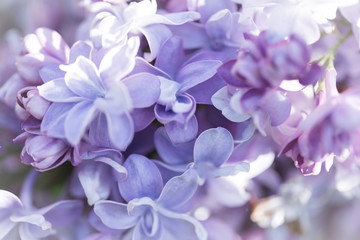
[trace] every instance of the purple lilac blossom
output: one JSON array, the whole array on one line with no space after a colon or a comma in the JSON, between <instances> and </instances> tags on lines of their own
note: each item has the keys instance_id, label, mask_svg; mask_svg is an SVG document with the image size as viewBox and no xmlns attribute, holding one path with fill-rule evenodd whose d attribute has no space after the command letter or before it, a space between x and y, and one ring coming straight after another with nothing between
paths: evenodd
<instances>
[{"instance_id":1,"label":"purple lilac blossom","mask_svg":"<svg viewBox=\"0 0 360 240\"><path fill-rule=\"evenodd\" d=\"M239 122L247 120L251 116L255 125L260 132L265 135L268 126L274 127L279 125L286 121L290 114L291 108L291 102L286 95L286 90L282 89L281 82L288 81L298 81L304 85L308 85L316 83L320 78L323 70L316 64L309 64L310 58L310 53L308 47L299 37L292 35L289 39L270 44L265 39L265 32L263 32L257 37L250 37L249 40L239 52L236 60L231 60L225 63L218 69L218 73L228 85L228 87L222 88L213 96L212 100L215 107L219 108L228 119Z\"/></svg>"},{"instance_id":2,"label":"purple lilac blossom","mask_svg":"<svg viewBox=\"0 0 360 240\"><path fill-rule=\"evenodd\" d=\"M103 223L110 228L119 230L133 228L133 239L206 239L207 235L205 230L201 224L193 218L181 212L182 206L191 199L197 188L197 175L191 170L171 179L163 186L161 175L155 164L145 157L140 155L132 155L125 161L124 165L128 172L128 177L123 181L119 183L120 193L128 203L127 204L110 201L100 201L94 205L95 214L98 215Z\"/></svg>"},{"instance_id":3,"label":"purple lilac blossom","mask_svg":"<svg viewBox=\"0 0 360 240\"><path fill-rule=\"evenodd\" d=\"M216 69L220 66L221 62L216 60L207 60L191 61L187 62L182 45L182 40L176 37L174 37L167 40L163 45L155 64L156 67L165 73L160 76L161 90L160 96L155 107L156 118L164 125L169 136L174 143L178 143L191 141L196 137L198 128L195 114L196 108L196 99L186 92L198 85L204 83L216 74ZM201 94L206 96L206 91ZM172 56L176 54L176 59Z\"/></svg>"},{"instance_id":4,"label":"purple lilac blossom","mask_svg":"<svg viewBox=\"0 0 360 240\"><path fill-rule=\"evenodd\" d=\"M134 133L134 123L130 114L133 109L147 108L154 104L157 100L160 93L159 81L157 77L147 73L142 73L136 74L126 77L133 67L138 46L138 42L136 38L132 38L126 45L122 45L115 47L106 53L101 60L98 67L91 59L79 55L74 62L68 65L62 65L61 68L65 73L64 77L51 80L38 87L40 95L49 101L53 102L46 113L41 125L41 130L47 134L54 137L65 138L70 144L75 145L79 143L92 121L105 116L108 136L112 144L121 150L125 150L132 140ZM125 65L111 65L111 62L118 59ZM98 128L97 131L103 131Z\"/></svg>"},{"instance_id":5,"label":"purple lilac blossom","mask_svg":"<svg viewBox=\"0 0 360 240\"><path fill-rule=\"evenodd\" d=\"M0 201L1 219L0 223L2 231L0 235L0 239L37 239L51 236L56 234L56 228L62 227L73 223L80 215L82 211L82 202L78 200L65 200L59 201L51 205L38 209L34 208L32 204L32 188L37 175L32 171L25 180L28 181L24 184L21 195L21 199L10 192L4 190L0 190Z\"/></svg>"}]
</instances>

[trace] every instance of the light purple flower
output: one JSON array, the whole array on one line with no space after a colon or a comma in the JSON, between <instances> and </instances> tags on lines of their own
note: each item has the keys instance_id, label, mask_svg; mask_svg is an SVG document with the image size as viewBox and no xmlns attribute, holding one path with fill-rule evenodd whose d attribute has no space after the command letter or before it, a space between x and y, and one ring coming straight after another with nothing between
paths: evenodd
<instances>
[{"instance_id":1,"label":"light purple flower","mask_svg":"<svg viewBox=\"0 0 360 240\"><path fill-rule=\"evenodd\" d=\"M145 157L138 155L131 155L126 161L124 165L128 172L128 178L119 183L120 193L128 203L127 204L110 201L100 201L94 205L94 211L108 228L120 230L134 228L133 233L133 239L194 239L206 239L207 235L206 231L198 221L191 217L183 213L182 207L192 198L197 189L197 176L191 169L180 176L175 177L168 181L164 187L163 186L161 175L155 164Z\"/></svg>"},{"instance_id":2,"label":"light purple flower","mask_svg":"<svg viewBox=\"0 0 360 240\"><path fill-rule=\"evenodd\" d=\"M107 48L119 43L125 42L129 34L134 34L138 35L140 33L144 35L149 45L151 53L151 60L155 59L162 44L165 40L172 36L171 31L164 25L180 25L199 18L199 14L195 12L190 12L164 13L163 14L157 13L157 4L156 0L146 0L139 2L133 2L128 5L126 4L119 4L111 7L107 4L105 4L97 10L98 13L95 18L94 24L90 32L90 35L97 48L103 47Z\"/></svg>"},{"instance_id":3,"label":"light purple flower","mask_svg":"<svg viewBox=\"0 0 360 240\"><path fill-rule=\"evenodd\" d=\"M35 177L34 173L31 173L28 178L21 195L21 200L16 196L10 192L4 190L0 190L0 226L2 230L0 234L0 239L38 239L51 236L56 234L56 228L63 227L73 223L80 215L82 211L82 202L78 200L67 200L59 201L51 205L36 210L31 204L32 198L32 192L33 182Z\"/></svg>"},{"instance_id":4,"label":"light purple flower","mask_svg":"<svg viewBox=\"0 0 360 240\"><path fill-rule=\"evenodd\" d=\"M49 101L53 102L46 113L41 125L41 130L50 136L61 138L65 138L70 144L74 145L78 144L90 125L94 120L99 121L105 120L106 125L101 128L93 129L96 134L105 129L112 144L121 150L125 150L132 140L134 132L134 123L130 114L135 109L147 108L153 105L157 100L160 93L160 86L158 78L148 73L141 73L132 75L125 77L132 69L135 63L135 56L138 49L138 42L136 38L128 41L130 45L123 45L117 46L107 51L101 60L98 66L90 59L80 55L76 58L75 62L68 65L62 65L61 68L65 72L65 76L49 81L38 87L40 95ZM112 64L117 60L117 64Z\"/></svg>"},{"instance_id":5,"label":"light purple flower","mask_svg":"<svg viewBox=\"0 0 360 240\"><path fill-rule=\"evenodd\" d=\"M154 66L163 71L163 73L158 73L161 84L161 93L156 105L155 110L156 118L165 125L165 128L171 140L175 143L185 142L193 140L196 136L198 127L195 115L196 103L196 99L188 93L191 89L205 82L213 77L216 73L216 69L222 62L215 60L186 61L181 39L174 37L167 40L162 47ZM205 99L210 94L206 90L199 92L198 97ZM172 57L176 54L177 58ZM203 88L207 86L206 84Z\"/></svg>"}]
</instances>

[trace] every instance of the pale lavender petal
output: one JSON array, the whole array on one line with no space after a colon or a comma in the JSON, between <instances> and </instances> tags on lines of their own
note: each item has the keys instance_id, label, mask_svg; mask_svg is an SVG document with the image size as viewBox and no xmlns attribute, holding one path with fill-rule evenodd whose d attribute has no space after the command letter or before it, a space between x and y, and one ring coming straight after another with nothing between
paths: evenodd
<instances>
[{"instance_id":1,"label":"pale lavender petal","mask_svg":"<svg viewBox=\"0 0 360 240\"><path fill-rule=\"evenodd\" d=\"M63 65L62 69L66 71L64 79L66 84L69 89L78 95L90 99L94 99L101 96L105 96L105 89L99 75L97 68L93 62L80 55L73 64L67 65Z\"/></svg>"},{"instance_id":2,"label":"pale lavender petal","mask_svg":"<svg viewBox=\"0 0 360 240\"><path fill-rule=\"evenodd\" d=\"M48 135L54 137L61 138L65 138L65 120L68 115L69 111L77 104L75 103L52 103L48 109L45 115L41 124L41 131L45 132Z\"/></svg>"},{"instance_id":3,"label":"pale lavender petal","mask_svg":"<svg viewBox=\"0 0 360 240\"><path fill-rule=\"evenodd\" d=\"M135 57L138 51L139 45L139 38L132 38L128 40L127 45L120 44L112 48L106 53L101 61L99 68L99 71L102 79L106 82L116 81L120 80L124 77L131 72L135 65Z\"/></svg>"},{"instance_id":4,"label":"pale lavender petal","mask_svg":"<svg viewBox=\"0 0 360 240\"><path fill-rule=\"evenodd\" d=\"M193 158L193 150L194 142L189 142L177 144L173 144L168 136L164 127L160 127L155 133L154 140L154 144L155 142L156 149L162 160L169 164L173 165L184 164L191 162Z\"/></svg>"},{"instance_id":5,"label":"pale lavender petal","mask_svg":"<svg viewBox=\"0 0 360 240\"><path fill-rule=\"evenodd\" d=\"M36 35L39 42L42 46L42 48L46 50L48 53L57 58L60 62L64 62L68 59L69 49L68 45L65 42L62 38L60 34L55 31L48 28L38 28L36 31ZM30 48L32 47L30 46L26 46Z\"/></svg>"},{"instance_id":6,"label":"pale lavender petal","mask_svg":"<svg viewBox=\"0 0 360 240\"><path fill-rule=\"evenodd\" d=\"M284 122L289 116L290 115L291 107L291 103L289 99L282 93L278 91L274 91L272 92L268 92L261 100L261 102L260 107L265 110L270 117L272 126L277 126Z\"/></svg>"},{"instance_id":7,"label":"pale lavender petal","mask_svg":"<svg viewBox=\"0 0 360 240\"><path fill-rule=\"evenodd\" d=\"M65 73L65 72L60 69L58 64L50 64L41 68L39 71L40 76L44 83L48 82L55 79L62 78L64 77Z\"/></svg>"},{"instance_id":8,"label":"pale lavender petal","mask_svg":"<svg viewBox=\"0 0 360 240\"><path fill-rule=\"evenodd\" d=\"M155 64L155 66L159 68L171 76L172 79L175 79L177 73L183 63L185 59L185 56L184 51L182 47L182 39L178 37L172 37L165 41L161 47L157 58Z\"/></svg>"},{"instance_id":9,"label":"pale lavender petal","mask_svg":"<svg viewBox=\"0 0 360 240\"><path fill-rule=\"evenodd\" d=\"M197 189L198 185L198 176L194 170L190 169L181 175L175 177L171 179L166 183L160 196L157 201L158 204L170 210L174 210L175 211L180 208L188 202L194 195Z\"/></svg>"},{"instance_id":10,"label":"pale lavender petal","mask_svg":"<svg viewBox=\"0 0 360 240\"><path fill-rule=\"evenodd\" d=\"M158 24L154 24L141 28L140 30L144 35L149 45L151 54L150 61L154 60L157 56L159 52L161 46L168 38L172 36L172 34L170 30L164 25Z\"/></svg>"},{"instance_id":11,"label":"pale lavender petal","mask_svg":"<svg viewBox=\"0 0 360 240\"><path fill-rule=\"evenodd\" d=\"M119 183L119 189L122 196L128 202L136 198L149 197L153 199L158 198L162 190L163 186L163 181L159 170L153 162L147 158L141 155L133 154L128 157L123 166L128 170L128 177L123 181Z\"/></svg>"},{"instance_id":12,"label":"pale lavender petal","mask_svg":"<svg viewBox=\"0 0 360 240\"><path fill-rule=\"evenodd\" d=\"M200 134L195 143L194 150L194 163L210 163L217 167L223 164L230 156L233 150L234 146L233 138L230 132L224 128L219 127L215 128L209 129Z\"/></svg>"},{"instance_id":13,"label":"pale lavender petal","mask_svg":"<svg viewBox=\"0 0 360 240\"><path fill-rule=\"evenodd\" d=\"M95 213L107 227L114 229L127 229L132 227L136 225L139 220L140 216L136 215L129 215L128 213L127 206L126 204L103 200L98 202L94 205L94 211Z\"/></svg>"},{"instance_id":14,"label":"pale lavender petal","mask_svg":"<svg viewBox=\"0 0 360 240\"><path fill-rule=\"evenodd\" d=\"M86 42L82 41L78 41L74 43L70 50L69 63L69 64L74 63L79 56L83 56L88 59L91 59L92 47L91 45Z\"/></svg>"},{"instance_id":15,"label":"pale lavender petal","mask_svg":"<svg viewBox=\"0 0 360 240\"><path fill-rule=\"evenodd\" d=\"M44 62L46 62L46 64L59 64L58 60L50 56L37 53L31 53L33 54L28 54L24 56L17 58L16 63L17 68L19 75L25 79L28 83L35 84L41 84L42 80L39 74L39 70L44 66Z\"/></svg>"},{"instance_id":16,"label":"pale lavender petal","mask_svg":"<svg viewBox=\"0 0 360 240\"><path fill-rule=\"evenodd\" d=\"M117 147L120 150L124 151L128 146L133 138L134 134L134 124L131 118L128 114L123 114L119 115L109 114L105 113L106 117L109 137L113 145ZM101 131L101 129L98 130Z\"/></svg>"},{"instance_id":17,"label":"pale lavender petal","mask_svg":"<svg viewBox=\"0 0 360 240\"><path fill-rule=\"evenodd\" d=\"M84 134L88 126L94 118L95 116L96 110L92 101L84 101L76 104L68 113L65 120L65 135L67 140L73 145L77 145L80 141Z\"/></svg>"},{"instance_id":18,"label":"pale lavender petal","mask_svg":"<svg viewBox=\"0 0 360 240\"><path fill-rule=\"evenodd\" d=\"M84 165L86 166L81 167L78 173L78 177L86 195L88 203L91 206L100 200L105 200L110 196L111 190L111 184L114 179L112 178L111 171L110 167L104 164L93 162L89 162Z\"/></svg>"},{"instance_id":19,"label":"pale lavender petal","mask_svg":"<svg viewBox=\"0 0 360 240\"><path fill-rule=\"evenodd\" d=\"M76 95L75 93L70 90L66 84L64 79L62 78L58 78L38 86L39 94L44 98L49 101L54 102L75 102L80 101L85 99L81 96Z\"/></svg>"},{"instance_id":20,"label":"pale lavender petal","mask_svg":"<svg viewBox=\"0 0 360 240\"><path fill-rule=\"evenodd\" d=\"M38 210L38 212L42 214L48 222L49 221L52 225L52 227L62 227L73 223L74 222L81 216L83 208L83 202L80 200L63 200L46 207Z\"/></svg>"},{"instance_id":21,"label":"pale lavender petal","mask_svg":"<svg viewBox=\"0 0 360 240\"><path fill-rule=\"evenodd\" d=\"M122 81L127 88L131 97L134 108L144 108L149 107L155 103L158 99L160 95L160 83L159 78L154 75L147 73L139 73L130 76L126 78Z\"/></svg>"},{"instance_id":22,"label":"pale lavender petal","mask_svg":"<svg viewBox=\"0 0 360 240\"><path fill-rule=\"evenodd\" d=\"M228 9L231 13L236 11L236 7L234 2L230 0L217 1L207 0L206 0L201 2L199 1L188 1L188 6L189 10L192 10L197 11L201 14L200 22L204 23L214 14L220 10L224 9Z\"/></svg>"},{"instance_id":23,"label":"pale lavender petal","mask_svg":"<svg viewBox=\"0 0 360 240\"><path fill-rule=\"evenodd\" d=\"M160 222L159 221L159 216L157 212L153 211L149 211L144 214L146 214L139 222L134 229L132 240L155 240L162 239L162 236L163 228ZM152 221L151 223L146 221L146 220L151 219Z\"/></svg>"},{"instance_id":24,"label":"pale lavender petal","mask_svg":"<svg viewBox=\"0 0 360 240\"><path fill-rule=\"evenodd\" d=\"M192 49L201 48L205 47L209 45L209 41L204 25L198 23L191 22L181 25L173 26L169 26L169 27L175 35L180 36L183 40L183 45L184 49ZM192 36L193 37L188 37L188 36Z\"/></svg>"},{"instance_id":25,"label":"pale lavender petal","mask_svg":"<svg viewBox=\"0 0 360 240\"><path fill-rule=\"evenodd\" d=\"M222 114L228 119L233 122L243 122L247 120L251 117L249 114L241 113L239 111L235 111L231 104L231 98L233 101L235 100L229 92L228 87L224 87L219 90L212 96L211 100L213 104L217 109L221 110ZM239 97L241 92L239 90L238 94L239 92Z\"/></svg>"},{"instance_id":26,"label":"pale lavender petal","mask_svg":"<svg viewBox=\"0 0 360 240\"><path fill-rule=\"evenodd\" d=\"M218 68L222 63L221 61L213 60L204 60L202 61L198 61L188 64L179 71L175 81L179 82L182 86L181 91L185 91L209 79L216 74Z\"/></svg>"},{"instance_id":27,"label":"pale lavender petal","mask_svg":"<svg viewBox=\"0 0 360 240\"><path fill-rule=\"evenodd\" d=\"M16 98L18 91L27 86L28 86L24 79L21 78L19 74L15 73L0 87L0 99L8 106L12 108L15 107L16 103Z\"/></svg>"},{"instance_id":28,"label":"pale lavender petal","mask_svg":"<svg viewBox=\"0 0 360 240\"><path fill-rule=\"evenodd\" d=\"M191 239L206 240L208 236L206 231L202 224L192 217L185 214L182 214L169 211L164 208L160 208L162 209L158 211L161 213L161 222L163 226L164 232L164 239L179 239L179 234L181 237L181 239Z\"/></svg>"},{"instance_id":29,"label":"pale lavender petal","mask_svg":"<svg viewBox=\"0 0 360 240\"><path fill-rule=\"evenodd\" d=\"M12 212L22 208L22 204L19 198L15 195L10 192L4 190L0 190L0 220L3 220L7 218Z\"/></svg>"},{"instance_id":30,"label":"pale lavender petal","mask_svg":"<svg viewBox=\"0 0 360 240\"><path fill-rule=\"evenodd\" d=\"M229 34L229 31L233 21L231 12L227 9L223 9L212 15L206 23L205 26L207 33L212 40L217 41L221 41L226 39Z\"/></svg>"},{"instance_id":31,"label":"pale lavender petal","mask_svg":"<svg viewBox=\"0 0 360 240\"><path fill-rule=\"evenodd\" d=\"M176 144L177 143L181 143L188 142L192 140L196 137L198 130L198 124L197 120L195 116L192 116L186 123L185 125L180 123L176 121L172 121L166 124L165 123L165 128L172 142Z\"/></svg>"}]
</instances>

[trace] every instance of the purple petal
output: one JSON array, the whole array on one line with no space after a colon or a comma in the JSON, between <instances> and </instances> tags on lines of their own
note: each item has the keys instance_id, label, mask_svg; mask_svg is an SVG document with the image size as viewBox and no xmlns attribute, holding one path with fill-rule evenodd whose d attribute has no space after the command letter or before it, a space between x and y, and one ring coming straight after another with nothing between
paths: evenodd
<instances>
[{"instance_id":1,"label":"purple petal","mask_svg":"<svg viewBox=\"0 0 360 240\"><path fill-rule=\"evenodd\" d=\"M77 103L68 113L65 120L65 134L66 138L73 146L78 144L80 141L86 130L88 126L94 118L95 116L96 110L92 101L83 101L83 102Z\"/></svg>"},{"instance_id":2,"label":"purple petal","mask_svg":"<svg viewBox=\"0 0 360 240\"><path fill-rule=\"evenodd\" d=\"M122 203L119 203L111 201L107 201L103 200L105 201L100 201L95 204L94 207L94 211L95 213L107 227L114 229L127 229L132 227L136 225L136 224L139 220L140 216L134 215L130 215L128 214L127 205Z\"/></svg>"},{"instance_id":3,"label":"purple petal","mask_svg":"<svg viewBox=\"0 0 360 240\"><path fill-rule=\"evenodd\" d=\"M81 97L80 97L70 90L66 84L64 79L62 78L58 78L38 86L39 94L44 98L49 101L54 102L75 102L80 101L85 99Z\"/></svg>"},{"instance_id":4,"label":"purple petal","mask_svg":"<svg viewBox=\"0 0 360 240\"><path fill-rule=\"evenodd\" d=\"M212 163L213 165L218 167L228 160L233 150L234 146L233 138L230 132L224 128L219 127L215 128L209 129L200 134L195 143L194 150L194 163L202 163L200 162L208 163Z\"/></svg>"},{"instance_id":5,"label":"purple petal","mask_svg":"<svg viewBox=\"0 0 360 240\"><path fill-rule=\"evenodd\" d=\"M307 86L305 85L315 84L320 80L322 75L323 75L323 68L320 67L320 66L315 63L313 63L306 72L299 80L299 81L301 84Z\"/></svg>"},{"instance_id":6,"label":"purple petal","mask_svg":"<svg viewBox=\"0 0 360 240\"><path fill-rule=\"evenodd\" d=\"M79 56L74 63L69 65L63 66L63 68L66 72L64 79L66 84L69 89L78 95L90 99L94 99L101 96L105 96L105 89L99 75L97 68L93 62L83 56Z\"/></svg>"},{"instance_id":7,"label":"purple petal","mask_svg":"<svg viewBox=\"0 0 360 240\"><path fill-rule=\"evenodd\" d=\"M158 56L156 60L155 66L159 68L171 76L172 79L175 79L177 73L183 63L185 59L184 51L182 45L182 39L178 37L172 37L163 43L163 44L160 49Z\"/></svg>"},{"instance_id":8,"label":"purple petal","mask_svg":"<svg viewBox=\"0 0 360 240\"><path fill-rule=\"evenodd\" d=\"M141 155L133 154L128 157L123 166L128 170L128 177L123 181L119 183L119 189L122 196L128 202L136 198L149 197L155 199L159 196L161 192L163 187L163 183L161 175L159 170L153 162L147 158Z\"/></svg>"},{"instance_id":9,"label":"purple petal","mask_svg":"<svg viewBox=\"0 0 360 240\"><path fill-rule=\"evenodd\" d=\"M109 114L105 113L106 117L108 129L109 138L110 138L112 144L115 146L120 150L124 151L128 146L133 138L134 134L134 124L131 118L128 114L114 115L116 114Z\"/></svg>"},{"instance_id":10,"label":"purple petal","mask_svg":"<svg viewBox=\"0 0 360 240\"><path fill-rule=\"evenodd\" d=\"M168 209L171 209L175 211L188 202L194 195L197 189L198 185L198 176L194 170L190 169L181 175L173 178L168 181L164 187L162 192L160 196L157 200L158 204Z\"/></svg>"},{"instance_id":11,"label":"purple petal","mask_svg":"<svg viewBox=\"0 0 360 240\"><path fill-rule=\"evenodd\" d=\"M181 91L185 91L209 79L216 74L218 66L219 68L222 63L220 62L222 61L212 60L205 60L201 61L198 61L188 64L179 71L175 81L179 82L182 86Z\"/></svg>"},{"instance_id":12,"label":"purple petal","mask_svg":"<svg viewBox=\"0 0 360 240\"><path fill-rule=\"evenodd\" d=\"M220 89L227 85L226 84L218 75L215 75L208 80L199 84L192 88L188 90L187 89L187 93L194 97L198 105L199 104L206 104L211 105L212 103L212 96ZM206 89L206 91L203 90Z\"/></svg>"},{"instance_id":13,"label":"purple petal","mask_svg":"<svg viewBox=\"0 0 360 240\"><path fill-rule=\"evenodd\" d=\"M190 118L186 124L182 124L176 121L172 121L166 124L165 123L165 128L171 141L176 144L179 143L183 143L188 142L192 140L196 137L198 130L198 124L197 120L195 116L194 116Z\"/></svg>"},{"instance_id":14,"label":"purple petal","mask_svg":"<svg viewBox=\"0 0 360 240\"><path fill-rule=\"evenodd\" d=\"M128 77L122 81L127 88L131 97L134 108L144 108L149 107L155 103L158 99L160 95L160 82L158 78L154 75L147 73L137 73L139 74L132 75Z\"/></svg>"},{"instance_id":15,"label":"purple petal","mask_svg":"<svg viewBox=\"0 0 360 240\"><path fill-rule=\"evenodd\" d=\"M156 149L162 160L169 164L173 165L184 164L191 162L193 158L193 150L194 142L188 142L180 144L173 144L168 136L164 127L160 127L155 133L154 140L154 144L155 142Z\"/></svg>"},{"instance_id":16,"label":"purple petal","mask_svg":"<svg viewBox=\"0 0 360 240\"><path fill-rule=\"evenodd\" d=\"M131 113L131 117L133 120L134 124L134 128L135 132L141 131L151 124L151 123L155 118L154 108L152 105L151 107L140 109L134 109Z\"/></svg>"}]
</instances>

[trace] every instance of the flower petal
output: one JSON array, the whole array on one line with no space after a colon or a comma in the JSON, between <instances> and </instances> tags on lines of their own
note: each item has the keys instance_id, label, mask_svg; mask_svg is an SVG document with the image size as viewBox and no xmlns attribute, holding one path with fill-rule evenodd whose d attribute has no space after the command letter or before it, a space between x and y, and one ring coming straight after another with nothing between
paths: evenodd
<instances>
[{"instance_id":1,"label":"flower petal","mask_svg":"<svg viewBox=\"0 0 360 240\"><path fill-rule=\"evenodd\" d=\"M108 201L104 200L97 202L94 206L94 211L95 213L107 227L114 229L127 229L132 227L136 225L136 224L139 220L140 216L136 215L130 215L128 214L127 205L125 204L112 201Z\"/></svg>"},{"instance_id":2,"label":"flower petal","mask_svg":"<svg viewBox=\"0 0 360 240\"><path fill-rule=\"evenodd\" d=\"M153 162L147 158L141 155L135 154L131 154L125 162L124 165L128 172L127 178L123 181L119 182L119 189L122 196L128 202L136 198L149 197L155 199L159 196L162 190L163 186L162 178L159 170Z\"/></svg>"},{"instance_id":3,"label":"flower petal","mask_svg":"<svg viewBox=\"0 0 360 240\"><path fill-rule=\"evenodd\" d=\"M173 165L184 164L191 162L193 158L193 150L194 142L188 142L177 144L173 144L168 136L164 127L159 127L155 133L154 140L154 144L155 142L156 149L162 160L169 164Z\"/></svg>"},{"instance_id":4,"label":"flower petal","mask_svg":"<svg viewBox=\"0 0 360 240\"><path fill-rule=\"evenodd\" d=\"M160 82L159 78L154 75L147 73L139 73L130 76L126 78L122 81L127 88L131 97L134 108L144 108L149 107L155 103L158 99L160 95Z\"/></svg>"},{"instance_id":5,"label":"flower petal","mask_svg":"<svg viewBox=\"0 0 360 240\"><path fill-rule=\"evenodd\" d=\"M105 89L101 80L99 73L95 64L90 60L80 55L73 64L67 65L62 65L62 70L66 71L64 79L66 84L69 89L79 96L84 97L90 99L94 99L101 96L105 96Z\"/></svg>"},{"instance_id":6,"label":"flower petal","mask_svg":"<svg viewBox=\"0 0 360 240\"><path fill-rule=\"evenodd\" d=\"M219 127L215 128L209 129L200 134L195 143L194 150L194 163L212 163L213 165L218 167L228 160L233 150L234 146L233 138L230 132L224 128Z\"/></svg>"},{"instance_id":7,"label":"flower petal","mask_svg":"<svg viewBox=\"0 0 360 240\"><path fill-rule=\"evenodd\" d=\"M118 115L105 113L106 117L108 129L109 138L110 138L112 144L118 148L120 150L124 151L132 141L134 134L134 124L131 118L128 114L124 114Z\"/></svg>"},{"instance_id":8,"label":"flower petal","mask_svg":"<svg viewBox=\"0 0 360 240\"><path fill-rule=\"evenodd\" d=\"M54 102L76 102L85 99L81 96L76 95L74 92L69 89L65 82L64 78L59 78L51 81L49 81L39 86L38 85L39 94L44 98L49 101Z\"/></svg>"},{"instance_id":9,"label":"flower petal","mask_svg":"<svg viewBox=\"0 0 360 240\"><path fill-rule=\"evenodd\" d=\"M96 110L92 101L83 101L81 102L76 104L68 113L65 120L65 134L66 138L73 146L78 144L83 136L88 126L94 118L95 116Z\"/></svg>"},{"instance_id":10,"label":"flower petal","mask_svg":"<svg viewBox=\"0 0 360 240\"><path fill-rule=\"evenodd\" d=\"M181 175L173 178L168 181L164 187L162 192L160 196L157 200L158 204L168 209L174 210L174 211L178 210L181 206L185 205L194 195L197 189L198 185L198 176L194 170L190 169Z\"/></svg>"}]
</instances>

